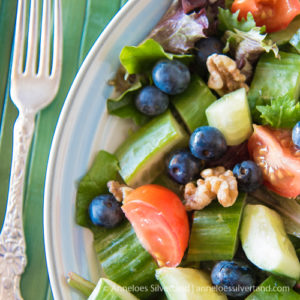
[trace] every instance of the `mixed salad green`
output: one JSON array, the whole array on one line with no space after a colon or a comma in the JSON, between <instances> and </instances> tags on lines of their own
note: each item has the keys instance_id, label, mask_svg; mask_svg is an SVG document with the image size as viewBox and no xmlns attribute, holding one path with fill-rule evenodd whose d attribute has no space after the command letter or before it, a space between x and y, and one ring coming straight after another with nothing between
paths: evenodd
<instances>
[{"instance_id":1,"label":"mixed salad green","mask_svg":"<svg viewBox=\"0 0 300 300\"><path fill-rule=\"evenodd\" d=\"M238 0L228 3L222 0L212 1L175 0L159 23L139 46L125 46L120 53L121 66L110 83L115 87L115 94L106 102L109 114L134 121L138 127L119 147L114 154L100 150L90 169L79 183L76 204L76 223L92 230L94 237L94 248L105 276L96 285L73 273L69 274L68 283L91 300L100 299L167 299L171 300L216 299L300 299L300 206L299 202L300 188L300 21L300 3L296 0L259 1L255 0Z\"/></svg>"}]
</instances>

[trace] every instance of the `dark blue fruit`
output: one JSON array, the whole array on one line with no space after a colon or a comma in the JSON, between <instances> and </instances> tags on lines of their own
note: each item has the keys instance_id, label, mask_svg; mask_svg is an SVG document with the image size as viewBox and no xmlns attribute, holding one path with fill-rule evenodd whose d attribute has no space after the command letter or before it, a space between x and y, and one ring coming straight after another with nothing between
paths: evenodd
<instances>
[{"instance_id":1,"label":"dark blue fruit","mask_svg":"<svg viewBox=\"0 0 300 300\"><path fill-rule=\"evenodd\" d=\"M255 287L256 282L254 273L250 266L243 262L237 261L221 261L215 265L212 271L211 276L212 282L217 288L221 292L222 292L228 296L235 297L243 297L249 294Z\"/></svg>"},{"instance_id":2,"label":"dark blue fruit","mask_svg":"<svg viewBox=\"0 0 300 300\"><path fill-rule=\"evenodd\" d=\"M194 156L203 160L214 160L218 159L224 155L227 149L227 144L225 139L222 133L216 128L209 126L203 126L196 129L192 134L190 138L189 145L191 152Z\"/></svg>"},{"instance_id":3,"label":"dark blue fruit","mask_svg":"<svg viewBox=\"0 0 300 300\"><path fill-rule=\"evenodd\" d=\"M300 148L300 120L294 127L292 133L292 138L294 145L295 145Z\"/></svg>"},{"instance_id":4,"label":"dark blue fruit","mask_svg":"<svg viewBox=\"0 0 300 300\"><path fill-rule=\"evenodd\" d=\"M262 185L263 181L263 175L261 170L259 166L254 162L250 160L248 160L235 165L233 169L233 173L237 179L238 183L239 189L245 192L252 192L259 188Z\"/></svg>"},{"instance_id":5,"label":"dark blue fruit","mask_svg":"<svg viewBox=\"0 0 300 300\"><path fill-rule=\"evenodd\" d=\"M197 64L199 67L199 71L201 75L204 75L204 73L207 73L207 69L206 62L208 57L213 54L223 54L223 51L224 45L218 38L214 37L210 37L206 38L203 38L198 41L195 45L196 51L196 60Z\"/></svg>"},{"instance_id":6,"label":"dark blue fruit","mask_svg":"<svg viewBox=\"0 0 300 300\"><path fill-rule=\"evenodd\" d=\"M135 104L137 109L144 114L150 116L155 116L160 114L166 111L168 107L169 103L169 99L168 95L167 95L154 86L146 86L140 91L135 100Z\"/></svg>"},{"instance_id":7,"label":"dark blue fruit","mask_svg":"<svg viewBox=\"0 0 300 300\"><path fill-rule=\"evenodd\" d=\"M165 93L170 95L174 95L182 93L188 86L190 81L190 72L187 66L180 62L175 60L161 60L155 65L152 71L152 75L153 81L157 88L158 88Z\"/></svg>"},{"instance_id":8,"label":"dark blue fruit","mask_svg":"<svg viewBox=\"0 0 300 300\"><path fill-rule=\"evenodd\" d=\"M178 150L172 154L168 162L167 169L169 176L175 181L180 184L185 184L191 181L200 177L200 173L204 166L203 162L195 157L187 150Z\"/></svg>"},{"instance_id":9,"label":"dark blue fruit","mask_svg":"<svg viewBox=\"0 0 300 300\"><path fill-rule=\"evenodd\" d=\"M103 226L109 228L115 227L117 225L123 220L124 214L122 210L119 202L110 194L104 194L94 198L89 206L89 212L90 218L93 224L97 226Z\"/></svg>"}]
</instances>

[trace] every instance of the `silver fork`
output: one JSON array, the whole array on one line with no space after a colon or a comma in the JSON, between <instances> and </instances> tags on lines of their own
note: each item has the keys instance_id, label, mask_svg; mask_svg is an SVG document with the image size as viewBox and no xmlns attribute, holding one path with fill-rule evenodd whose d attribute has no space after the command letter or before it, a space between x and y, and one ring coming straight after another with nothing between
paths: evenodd
<instances>
[{"instance_id":1,"label":"silver fork","mask_svg":"<svg viewBox=\"0 0 300 300\"><path fill-rule=\"evenodd\" d=\"M54 0L53 29L53 58L51 63L51 12L52 4L51 0L43 0L43 8L41 30L39 58L38 57L39 23L38 25L39 0L31 0L26 60L23 67L23 58L25 54L25 42L26 0L18 0L15 34L10 94L13 101L19 110L19 114L14 126L13 139L13 151L9 191L5 218L0 237L0 300L8 300L23 299L20 290L20 278L27 264L25 238L23 224L23 192L27 158L35 127L35 116L37 112L49 104L54 98L58 90L61 75L62 63L62 27L61 4L60 0Z\"/></svg>"}]
</instances>

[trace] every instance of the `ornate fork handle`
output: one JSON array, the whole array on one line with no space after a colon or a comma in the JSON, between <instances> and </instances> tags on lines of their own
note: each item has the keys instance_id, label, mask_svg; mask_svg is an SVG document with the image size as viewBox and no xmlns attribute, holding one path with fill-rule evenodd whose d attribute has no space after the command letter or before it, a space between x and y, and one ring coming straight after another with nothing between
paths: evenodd
<instances>
[{"instance_id":1,"label":"ornate fork handle","mask_svg":"<svg viewBox=\"0 0 300 300\"><path fill-rule=\"evenodd\" d=\"M10 300L23 299L20 292L20 277L24 270L27 263L26 254L26 249L23 224L23 197L24 181L26 174L26 165L28 154L34 131L34 122L35 114L31 112L20 112L14 126L13 143L13 152L9 191L5 218L0 237L0 299Z\"/></svg>"}]
</instances>

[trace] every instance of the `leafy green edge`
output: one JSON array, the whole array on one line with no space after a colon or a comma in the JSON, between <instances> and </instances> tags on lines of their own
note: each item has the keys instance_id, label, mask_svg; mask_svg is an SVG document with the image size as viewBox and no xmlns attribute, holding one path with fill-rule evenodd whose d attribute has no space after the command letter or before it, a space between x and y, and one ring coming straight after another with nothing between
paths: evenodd
<instances>
[{"instance_id":1,"label":"leafy green edge","mask_svg":"<svg viewBox=\"0 0 300 300\"><path fill-rule=\"evenodd\" d=\"M108 192L107 185L108 180L115 180L119 177L118 173L119 169L119 164L118 160L114 155L107 152L101 149L97 155L94 160L91 167L81 180L79 182L76 196L75 215L75 219L77 224L85 227L91 228L92 224L90 220L88 212L88 208L92 200L97 196Z\"/></svg>"}]
</instances>

